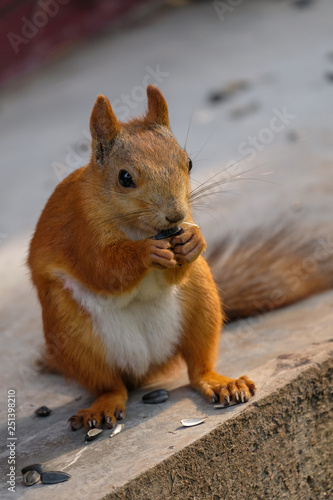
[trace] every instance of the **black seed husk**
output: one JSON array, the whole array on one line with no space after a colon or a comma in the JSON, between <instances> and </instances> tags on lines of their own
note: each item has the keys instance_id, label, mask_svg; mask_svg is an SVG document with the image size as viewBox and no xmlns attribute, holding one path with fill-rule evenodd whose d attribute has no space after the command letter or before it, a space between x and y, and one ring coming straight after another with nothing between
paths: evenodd
<instances>
[{"instance_id":1,"label":"black seed husk","mask_svg":"<svg viewBox=\"0 0 333 500\"><path fill-rule=\"evenodd\" d=\"M92 441L98 438L102 433L102 429L93 428L95 429L90 429L87 433L85 437L85 440L88 441Z\"/></svg>"},{"instance_id":2,"label":"black seed husk","mask_svg":"<svg viewBox=\"0 0 333 500\"><path fill-rule=\"evenodd\" d=\"M43 484L55 484L67 481L71 476L68 474L64 472L56 471L49 471L51 472L46 472L42 473L41 478L41 480Z\"/></svg>"},{"instance_id":3,"label":"black seed husk","mask_svg":"<svg viewBox=\"0 0 333 500\"><path fill-rule=\"evenodd\" d=\"M164 402L169 398L169 392L165 389L159 389L146 394L142 397L142 401L147 404L156 404Z\"/></svg>"},{"instance_id":4,"label":"black seed husk","mask_svg":"<svg viewBox=\"0 0 333 500\"><path fill-rule=\"evenodd\" d=\"M31 471L36 471L40 474L42 474L43 471L42 464L37 464L39 463L35 464L28 465L22 468L21 473L24 475L26 472Z\"/></svg>"},{"instance_id":5,"label":"black seed husk","mask_svg":"<svg viewBox=\"0 0 333 500\"><path fill-rule=\"evenodd\" d=\"M167 238L175 236L181 232L182 231L180 227L178 226L165 230L160 231L159 233L155 235L152 239L158 240Z\"/></svg>"},{"instance_id":6,"label":"black seed husk","mask_svg":"<svg viewBox=\"0 0 333 500\"><path fill-rule=\"evenodd\" d=\"M36 410L35 409L35 414L40 417L44 417L49 416L52 412L53 411L46 406L41 406L41 407Z\"/></svg>"}]
</instances>

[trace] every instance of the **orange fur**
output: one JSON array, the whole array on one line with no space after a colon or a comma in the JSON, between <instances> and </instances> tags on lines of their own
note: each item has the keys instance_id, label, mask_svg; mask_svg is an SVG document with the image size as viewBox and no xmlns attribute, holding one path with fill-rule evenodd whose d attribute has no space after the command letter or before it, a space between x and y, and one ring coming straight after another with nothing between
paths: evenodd
<instances>
[{"instance_id":1,"label":"orange fur","mask_svg":"<svg viewBox=\"0 0 333 500\"><path fill-rule=\"evenodd\" d=\"M101 426L104 419L109 428L124 416L128 387L142 383L153 374L171 365L178 355L187 363L190 382L211 401L222 400L227 406L231 400L237 402L246 401L255 390L253 382L245 378L233 380L213 372L223 316L217 290L208 266L201 254L207 246L197 226L182 223L193 223L189 203L190 183L188 169L188 155L178 144L169 129L168 108L163 96L157 88L148 86L148 111L145 117L125 123L118 122L107 99L99 95L93 109L90 122L92 138L92 156L88 165L72 173L57 187L44 208L31 243L28 261L42 308L44 331L49 363L68 377L76 380L98 397L90 408L82 410L70 419L72 428ZM95 300L131 300L132 295L152 276L163 289L177 290L183 320L179 338L171 354L157 363L153 360L144 374L139 374L110 361L105 344L88 310L75 297L75 287ZM182 234L165 240L153 240L152 235L179 224L183 230ZM122 170L130 175L135 186L125 188L120 179ZM119 312L126 321L127 306L120 305ZM166 337L172 332L164 331Z\"/></svg>"}]
</instances>

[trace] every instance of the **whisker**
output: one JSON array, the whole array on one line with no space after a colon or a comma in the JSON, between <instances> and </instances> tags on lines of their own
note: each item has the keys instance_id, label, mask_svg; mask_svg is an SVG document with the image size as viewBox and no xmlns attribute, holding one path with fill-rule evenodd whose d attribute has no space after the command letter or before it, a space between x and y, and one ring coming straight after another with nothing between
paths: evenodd
<instances>
[{"instance_id":1,"label":"whisker","mask_svg":"<svg viewBox=\"0 0 333 500\"><path fill-rule=\"evenodd\" d=\"M212 131L209 135L208 137L201 148L200 149L195 155L194 158L190 158L193 160L191 161L195 161L197 157L202 151L207 144L211 138L215 131Z\"/></svg>"},{"instance_id":2,"label":"whisker","mask_svg":"<svg viewBox=\"0 0 333 500\"><path fill-rule=\"evenodd\" d=\"M199 163L200 162L208 162L213 163L213 160L212 160L208 158L200 158L202 159L195 160L195 164Z\"/></svg>"},{"instance_id":3,"label":"whisker","mask_svg":"<svg viewBox=\"0 0 333 500\"><path fill-rule=\"evenodd\" d=\"M183 149L186 150L187 141L188 139L191 126L193 120L194 110L195 108L193 107L191 115L189 124L186 135L184 147Z\"/></svg>"},{"instance_id":4,"label":"whisker","mask_svg":"<svg viewBox=\"0 0 333 500\"><path fill-rule=\"evenodd\" d=\"M215 187L216 185L225 184L239 178L240 179L246 179L242 177L242 176L258 168L263 165L257 165L255 166L250 168L240 173L234 174L235 175L230 174L228 178L219 179L213 183L207 185L210 186ZM206 187L207 184L219 175L220 175L228 169L233 167L243 159L243 158L226 167L207 179L206 181L202 182L199 186L192 190L190 194L195 194L200 191L201 191L201 188Z\"/></svg>"},{"instance_id":5,"label":"whisker","mask_svg":"<svg viewBox=\"0 0 333 500\"><path fill-rule=\"evenodd\" d=\"M192 205L193 210L201 208L199 209L211 210L215 210L215 208L210 205L209 205L206 203L199 202Z\"/></svg>"},{"instance_id":6,"label":"whisker","mask_svg":"<svg viewBox=\"0 0 333 500\"><path fill-rule=\"evenodd\" d=\"M204 205L205 210L208 215L214 219L217 224L219 223L219 218L222 216L224 218L226 217L222 214L218 213L218 218L217 215L216 211L213 207L207 206ZM197 208L198 207L194 207L194 212Z\"/></svg>"},{"instance_id":7,"label":"whisker","mask_svg":"<svg viewBox=\"0 0 333 500\"><path fill-rule=\"evenodd\" d=\"M151 216L151 217L146 220L143 225L144 230L149 227L154 220L155 217L153 213Z\"/></svg>"},{"instance_id":8,"label":"whisker","mask_svg":"<svg viewBox=\"0 0 333 500\"><path fill-rule=\"evenodd\" d=\"M245 156L244 156L230 165L228 165L221 170L219 171L215 174L207 179L203 182L202 182L200 186L199 186L190 192L193 193L201 186L203 186L205 185L210 181L220 175L224 172L230 168L234 167L235 165L239 163L247 157ZM259 167L254 167L250 170L254 170L252 169L257 168ZM246 171L243 173L247 173L247 171ZM239 175L238 173L237 175Z\"/></svg>"},{"instance_id":9,"label":"whisker","mask_svg":"<svg viewBox=\"0 0 333 500\"><path fill-rule=\"evenodd\" d=\"M223 190L219 191L215 191L211 193L204 193L192 199L191 200L191 204L194 208L196 205L197 201L208 196L216 194L224 194L228 195L239 196L241 193L239 191L231 190Z\"/></svg>"},{"instance_id":10,"label":"whisker","mask_svg":"<svg viewBox=\"0 0 333 500\"><path fill-rule=\"evenodd\" d=\"M227 181L216 182L211 185L205 186L205 188L201 191L190 197L191 204L198 200L204 197L219 194L225 194L229 193L234 194L238 193L227 190L214 191L208 192L218 186L223 184L227 184L233 182L246 181L250 180L251 181L257 181L264 182L281 186L284 185L273 181L269 181L264 179L252 178L235 178Z\"/></svg>"},{"instance_id":11,"label":"whisker","mask_svg":"<svg viewBox=\"0 0 333 500\"><path fill-rule=\"evenodd\" d=\"M265 179L255 178L245 177L247 178L235 178L230 180L230 182L241 181L247 181L247 180L263 182L280 186L284 186L285 185L281 183L276 181L273 181Z\"/></svg>"},{"instance_id":12,"label":"whisker","mask_svg":"<svg viewBox=\"0 0 333 500\"><path fill-rule=\"evenodd\" d=\"M223 194L229 192L229 190L213 191L213 189L222 185L226 185L235 182L243 181L254 180L282 186L282 184L277 182L261 178L243 177L245 175L250 172L259 167L260 166L255 166L240 173L235 175L232 177L214 180L216 177L226 170L226 168L211 177L202 183L190 192L189 199L193 202L205 196L209 196L215 194ZM273 172L263 172L258 175L267 175ZM235 164L227 167L228 169Z\"/></svg>"},{"instance_id":13,"label":"whisker","mask_svg":"<svg viewBox=\"0 0 333 500\"><path fill-rule=\"evenodd\" d=\"M151 209L145 209L141 210L137 210L120 214L115 217L115 219L127 218L132 217L137 217L141 215L144 215L151 212Z\"/></svg>"}]
</instances>

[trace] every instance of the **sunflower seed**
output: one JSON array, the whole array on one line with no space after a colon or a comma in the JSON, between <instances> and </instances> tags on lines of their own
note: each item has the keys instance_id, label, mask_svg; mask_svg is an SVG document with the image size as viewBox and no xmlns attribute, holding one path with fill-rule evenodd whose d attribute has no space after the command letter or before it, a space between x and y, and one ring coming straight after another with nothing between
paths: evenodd
<instances>
[{"instance_id":1,"label":"sunflower seed","mask_svg":"<svg viewBox=\"0 0 333 500\"><path fill-rule=\"evenodd\" d=\"M27 486L31 486L35 484L40 480L41 476L36 470L31 470L24 473L23 477L25 485Z\"/></svg>"},{"instance_id":2,"label":"sunflower seed","mask_svg":"<svg viewBox=\"0 0 333 500\"><path fill-rule=\"evenodd\" d=\"M169 393L167 390L163 389L158 389L160 390L156 390L144 395L142 398L143 402L147 404L156 404L164 402L169 398Z\"/></svg>"},{"instance_id":3,"label":"sunflower seed","mask_svg":"<svg viewBox=\"0 0 333 500\"><path fill-rule=\"evenodd\" d=\"M52 471L48 472L44 472L41 476L41 480L43 484L54 484L64 482L68 480L71 476L68 474L64 472L56 471Z\"/></svg>"},{"instance_id":4,"label":"sunflower seed","mask_svg":"<svg viewBox=\"0 0 333 500\"><path fill-rule=\"evenodd\" d=\"M53 411L46 406L43 406L35 410L35 414L40 417L44 417L49 416L52 412Z\"/></svg>"},{"instance_id":5,"label":"sunflower seed","mask_svg":"<svg viewBox=\"0 0 333 500\"><path fill-rule=\"evenodd\" d=\"M159 233L155 235L152 239L158 240L167 238L175 236L181 232L182 231L180 227L179 226L175 226L175 227L168 229L160 231Z\"/></svg>"}]
</instances>

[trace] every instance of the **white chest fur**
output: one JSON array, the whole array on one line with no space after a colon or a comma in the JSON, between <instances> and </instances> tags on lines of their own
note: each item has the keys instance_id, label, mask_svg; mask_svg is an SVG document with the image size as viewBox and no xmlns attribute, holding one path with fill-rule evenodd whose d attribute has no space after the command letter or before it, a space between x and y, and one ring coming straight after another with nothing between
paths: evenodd
<instances>
[{"instance_id":1,"label":"white chest fur","mask_svg":"<svg viewBox=\"0 0 333 500\"><path fill-rule=\"evenodd\" d=\"M160 364L164 362L173 354L180 335L182 318L178 286L166 284L162 272L153 269L142 281L138 287L127 293L123 293L119 296L105 296L93 293L76 281L70 280L70 287L76 301L91 315L95 331L100 337L105 347L108 362L115 364L126 371L141 376L147 373L151 364Z\"/></svg>"}]
</instances>

